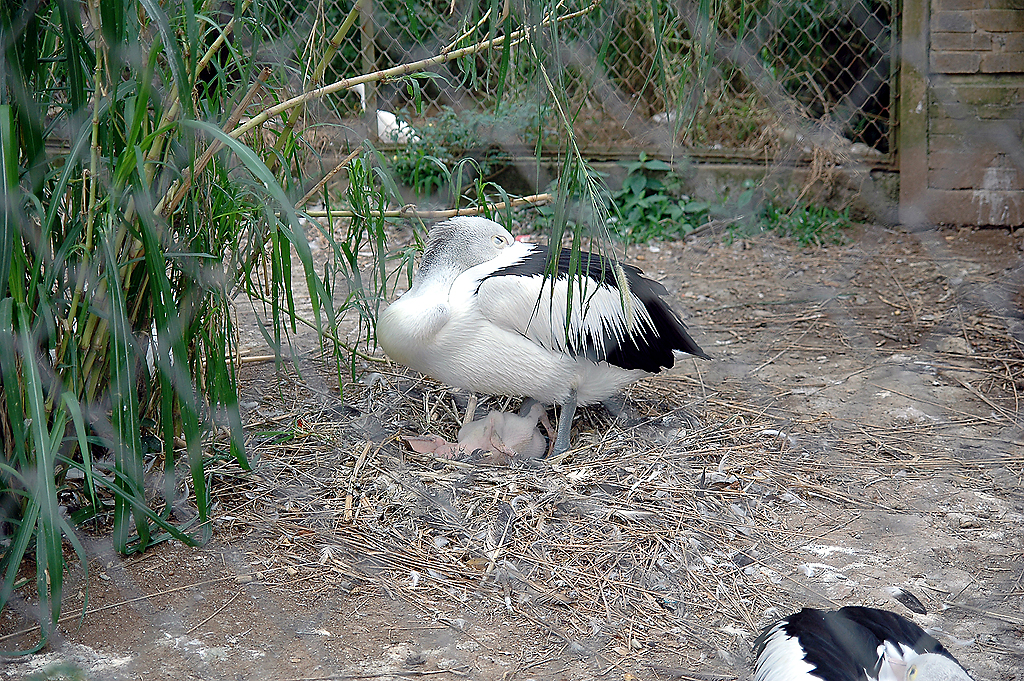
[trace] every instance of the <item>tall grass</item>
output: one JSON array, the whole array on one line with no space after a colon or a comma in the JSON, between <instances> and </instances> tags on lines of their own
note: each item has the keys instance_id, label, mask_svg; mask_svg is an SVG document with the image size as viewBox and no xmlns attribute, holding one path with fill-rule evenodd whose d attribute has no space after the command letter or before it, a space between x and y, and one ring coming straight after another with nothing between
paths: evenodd
<instances>
[{"instance_id":1,"label":"tall grass","mask_svg":"<svg viewBox=\"0 0 1024 681\"><path fill-rule=\"evenodd\" d=\"M259 51L279 17L259 3L239 3L232 18L196 10L196 4L131 0L91 3L58 0L53 3L0 3L0 44L5 53L0 111L3 217L0 241L0 430L4 447L0 464L0 612L16 599L22 608L38 602L39 636L18 654L45 646L60 615L67 547L85 569L89 556L75 534L83 523L110 533L116 551L129 555L172 537L191 544L209 540L211 503L206 468L211 457L230 457L248 468L238 404L238 372L229 299L240 290L266 306L270 321L265 332L280 353L300 321L323 331L324 347L341 361L348 357L333 329L346 309L361 315L365 340L385 281L384 212L398 196L372 147L352 162L346 202L355 215L319 274L295 203L318 178L303 177L302 121L307 105L359 82L403 77L492 50L506 78L512 52L535 63L553 103L561 101L560 75L532 45L557 39L558 22L572 18L547 5L516 16L495 0L476 23L432 58L325 84L319 81L360 11L357 5L324 34L332 36L310 64L265 64ZM566 197L578 197L592 223L604 229L605 194L569 134L555 237L560 238L571 209ZM299 283L311 296L312 318L299 321L291 291ZM369 279L362 278L356 257L366 243L378 259ZM572 112L561 108L559 118L570 131ZM311 74L297 89L292 75ZM329 206L342 198L319 192Z\"/></svg>"},{"instance_id":2,"label":"tall grass","mask_svg":"<svg viewBox=\"0 0 1024 681\"><path fill-rule=\"evenodd\" d=\"M196 131L227 113L227 93L195 99L197 79L208 63L184 45L206 43L205 21L186 4L172 17L156 2L88 4L3 4L2 24L5 68L0 118L3 134L3 229L0 241L0 373L3 385L3 459L0 465L0 493L4 498L1 610L13 598L28 600L13 589L22 571L34 569L41 635L32 650L44 645L61 610L65 542L85 566L88 558L73 528L87 521L109 526L116 550L127 555L171 536L192 544L210 537L208 486L204 469L204 436L216 422L229 428L228 451L245 467L226 294L233 275L221 263L243 250L239 215L263 233L282 221L273 210L256 211L269 204L287 216L285 194L253 154L214 155L204 169L199 160L207 142ZM181 491L174 483L179 460L190 472L195 514L184 519L171 516ZM163 465L162 484L147 483L153 465ZM238 179L238 163L264 186Z\"/></svg>"}]
</instances>

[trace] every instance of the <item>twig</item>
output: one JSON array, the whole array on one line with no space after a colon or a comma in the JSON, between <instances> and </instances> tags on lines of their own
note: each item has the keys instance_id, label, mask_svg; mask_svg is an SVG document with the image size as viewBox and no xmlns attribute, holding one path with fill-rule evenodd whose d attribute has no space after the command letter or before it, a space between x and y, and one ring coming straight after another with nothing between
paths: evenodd
<instances>
[{"instance_id":1,"label":"twig","mask_svg":"<svg viewBox=\"0 0 1024 681\"><path fill-rule=\"evenodd\" d=\"M553 195L544 193L515 199L509 202L499 202L483 206L438 210L420 210L412 203L397 209L381 211L370 211L366 213L360 213L348 210L321 210L307 211L307 215L313 218L327 218L331 219L340 218L363 217L442 219L459 216L469 216L478 215L487 211L499 211L509 207L516 208L525 206L542 205L553 200ZM308 194L300 203L308 199Z\"/></svg>"},{"instance_id":2,"label":"twig","mask_svg":"<svg viewBox=\"0 0 1024 681\"><path fill-rule=\"evenodd\" d=\"M295 205L298 209L303 206L314 196L319 193L323 186L364 150L361 148L357 148L349 154L343 159L304 195ZM323 217L327 217L326 213Z\"/></svg>"},{"instance_id":3,"label":"twig","mask_svg":"<svg viewBox=\"0 0 1024 681\"><path fill-rule=\"evenodd\" d=\"M243 593L241 590L237 592L219 608L206 618L185 632L187 636L192 633L204 625L225 609L229 605Z\"/></svg>"}]
</instances>

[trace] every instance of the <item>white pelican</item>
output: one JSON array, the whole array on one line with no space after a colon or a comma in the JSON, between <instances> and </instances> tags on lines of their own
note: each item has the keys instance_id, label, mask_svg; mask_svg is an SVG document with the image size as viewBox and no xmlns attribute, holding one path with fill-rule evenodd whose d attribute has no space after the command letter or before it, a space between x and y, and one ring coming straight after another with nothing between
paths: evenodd
<instances>
[{"instance_id":1,"label":"white pelican","mask_svg":"<svg viewBox=\"0 0 1024 681\"><path fill-rule=\"evenodd\" d=\"M562 405L553 454L568 450L571 422L576 406L604 401L635 380L673 366L676 352L709 358L688 335L681 320L662 298L668 292L661 284L643 276L640 270L588 252L580 253L580 276L570 278L570 251L562 251L555 280L543 277L549 248L517 240L498 223L479 217L454 217L431 227L420 266L410 290L380 314L376 327L377 341L393 360L450 385L474 392L530 397L541 403ZM620 290L619 280L629 287Z\"/></svg>"},{"instance_id":2,"label":"white pelican","mask_svg":"<svg viewBox=\"0 0 1024 681\"><path fill-rule=\"evenodd\" d=\"M753 681L971 681L971 677L939 642L911 621L892 612L868 607L848 606L834 612L806 608L783 619L766 629L755 642L756 661Z\"/></svg>"},{"instance_id":3,"label":"white pelican","mask_svg":"<svg viewBox=\"0 0 1024 681\"><path fill-rule=\"evenodd\" d=\"M394 142L400 144L406 144L410 142L419 142L420 138L412 126L399 120L394 114L387 111L376 110L377 133L379 140L387 142ZM362 82L351 87L350 90L355 91L360 97L362 111L365 113L367 107L365 86Z\"/></svg>"}]
</instances>

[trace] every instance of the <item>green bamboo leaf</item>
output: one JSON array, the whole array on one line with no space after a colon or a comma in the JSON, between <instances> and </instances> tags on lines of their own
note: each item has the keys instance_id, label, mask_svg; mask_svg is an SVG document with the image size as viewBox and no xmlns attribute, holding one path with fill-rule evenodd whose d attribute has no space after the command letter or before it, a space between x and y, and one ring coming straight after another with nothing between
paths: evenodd
<instances>
[{"instance_id":1,"label":"green bamboo leaf","mask_svg":"<svg viewBox=\"0 0 1024 681\"><path fill-rule=\"evenodd\" d=\"M95 492L95 487L93 477L91 451L88 434L80 403L74 392L67 390L62 394L62 401L71 417L75 428L80 453L83 459L82 470L84 474L86 483L86 491L94 507L98 504Z\"/></svg>"},{"instance_id":2,"label":"green bamboo leaf","mask_svg":"<svg viewBox=\"0 0 1024 681\"><path fill-rule=\"evenodd\" d=\"M0 216L0 271L0 299L5 298L7 293L13 247L13 243L18 233L16 208L20 203L20 189L18 185L18 150L15 132L15 124L12 107L0 104L0 171L3 177L0 187L0 199L3 205L3 212Z\"/></svg>"},{"instance_id":3,"label":"green bamboo leaf","mask_svg":"<svg viewBox=\"0 0 1024 681\"><path fill-rule=\"evenodd\" d=\"M80 110L87 104L89 94L86 87L87 76L84 70L82 48L85 44L82 34L82 28L79 18L81 14L77 11L72 12L72 4L68 2L56 2L60 15L60 21L63 37L64 56L69 84L67 95L70 101L72 114Z\"/></svg>"},{"instance_id":4,"label":"green bamboo leaf","mask_svg":"<svg viewBox=\"0 0 1024 681\"><path fill-rule=\"evenodd\" d=\"M328 308L333 319L333 303L316 273L307 239L298 219L297 213L274 176L260 158L247 146L229 136L216 126L200 121L184 120L182 125L203 130L230 148L248 170L263 184L263 188L278 206L284 219L280 221L279 228L291 244L303 265L306 282L317 327L321 325L321 308ZM268 212L268 219L273 215Z\"/></svg>"},{"instance_id":5,"label":"green bamboo leaf","mask_svg":"<svg viewBox=\"0 0 1024 681\"><path fill-rule=\"evenodd\" d=\"M11 454L11 460L19 464L27 463L28 455L25 446L27 438L25 426L28 416L26 412L21 388L22 384L16 350L14 331L15 325L13 317L14 301L10 298L0 299L0 375L2 375L8 420L12 431L12 445L14 450Z\"/></svg>"},{"instance_id":6,"label":"green bamboo leaf","mask_svg":"<svg viewBox=\"0 0 1024 681\"><path fill-rule=\"evenodd\" d=\"M41 616L42 636L47 640L59 616L62 592L64 565L60 530L56 520L59 516L55 479L52 472L66 416L62 411L55 416L54 431L60 431L55 438L47 429L48 420L44 394L45 389L35 353L36 344L29 333L28 310L20 309L18 314L21 330L17 339L31 423L29 433L35 458L35 473L31 498L39 506L38 525L36 534L37 576L37 587L41 610L49 612L49 619Z\"/></svg>"},{"instance_id":7,"label":"green bamboo leaf","mask_svg":"<svg viewBox=\"0 0 1024 681\"><path fill-rule=\"evenodd\" d=\"M174 30L167 15L156 0L139 0L146 10L160 35L164 48L161 53L162 58L166 60L171 70L177 93L177 97L186 118L191 119L194 115L194 110L191 92L192 90L190 73L186 68L182 53L178 46Z\"/></svg>"},{"instance_id":8,"label":"green bamboo leaf","mask_svg":"<svg viewBox=\"0 0 1024 681\"><path fill-rule=\"evenodd\" d=\"M498 89L496 95L495 107L500 108L502 102L506 81L508 78L511 59L511 54L513 47L509 42L505 42L501 48L501 55L497 77L498 85ZM511 35L514 29L512 24L513 12L506 12L504 20L504 35Z\"/></svg>"},{"instance_id":9,"label":"green bamboo leaf","mask_svg":"<svg viewBox=\"0 0 1024 681\"><path fill-rule=\"evenodd\" d=\"M123 493L145 502L143 452L140 436L139 406L136 391L135 363L136 354L133 350L133 340L121 277L121 265L116 256L114 244L116 237L109 224L100 230L100 244L107 274L108 327L110 339L109 361L112 438L111 447L115 455L116 468L123 475L117 479L124 481ZM128 553L129 521L133 518L132 509L121 496L115 499L114 526L113 530L115 549L122 553ZM143 516L134 515L135 527L143 551L148 541L148 527Z\"/></svg>"}]
</instances>

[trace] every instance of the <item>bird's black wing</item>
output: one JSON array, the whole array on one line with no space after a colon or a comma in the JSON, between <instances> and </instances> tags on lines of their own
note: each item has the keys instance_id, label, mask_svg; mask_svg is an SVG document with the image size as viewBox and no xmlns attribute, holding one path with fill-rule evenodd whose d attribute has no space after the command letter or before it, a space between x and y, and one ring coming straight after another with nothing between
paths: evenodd
<instances>
[{"instance_id":1,"label":"bird's black wing","mask_svg":"<svg viewBox=\"0 0 1024 681\"><path fill-rule=\"evenodd\" d=\"M886 640L911 647L920 654L929 653L939 654L959 663L940 642L911 621L895 613L885 610L860 606L846 606L832 614L854 623L870 632L879 642Z\"/></svg>"},{"instance_id":2,"label":"bird's black wing","mask_svg":"<svg viewBox=\"0 0 1024 681\"><path fill-rule=\"evenodd\" d=\"M794 668L796 660L781 659L778 654L772 655L773 648L780 645L779 637L771 635L778 630L788 638L797 642L804 661L815 668L807 673L826 681L865 681L865 668L871 668L877 656L875 652L876 645L862 645L856 641L858 632L861 637L870 636L870 632L858 630L858 625L851 623L846 627L830 618L833 613L810 608L804 608L768 628L755 640L754 648L760 674L754 676L770 680L787 678L789 669ZM768 661L782 673L774 673L764 667Z\"/></svg>"},{"instance_id":3,"label":"bird's black wing","mask_svg":"<svg viewBox=\"0 0 1024 681\"><path fill-rule=\"evenodd\" d=\"M534 246L532 250L517 262L500 268L482 278L477 291L488 317L515 326L520 333L545 346L596 361L605 361L625 369L639 369L653 373L672 366L674 350L709 358L688 334L684 324L663 298L668 293L663 285L646 277L635 266L618 264L598 254L581 252L576 277L572 275L572 253L566 249L560 252L554 285L544 278L549 255L546 247ZM615 273L615 267L620 267L630 295L624 297ZM573 315L566 314L569 293L573 296ZM632 306L635 323L626 323L626 311Z\"/></svg>"}]
</instances>

